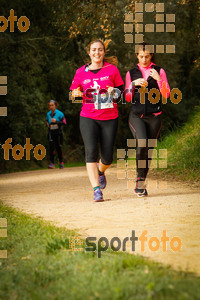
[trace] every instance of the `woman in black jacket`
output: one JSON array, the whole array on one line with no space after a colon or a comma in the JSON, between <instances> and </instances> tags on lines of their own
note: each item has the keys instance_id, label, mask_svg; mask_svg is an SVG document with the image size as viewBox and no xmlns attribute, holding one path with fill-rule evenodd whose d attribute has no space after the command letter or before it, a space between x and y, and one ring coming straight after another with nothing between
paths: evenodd
<instances>
[{"instance_id":1,"label":"woman in black jacket","mask_svg":"<svg viewBox=\"0 0 200 300\"><path fill-rule=\"evenodd\" d=\"M150 51L150 46L144 43L139 46L136 55L138 59L138 64L126 74L126 84L125 89L126 93L125 97L128 102L132 101L132 106L129 117L129 126L134 138L136 141L136 155L137 175L136 186L134 190L136 194L140 197L149 195L145 187L145 182L151 161L152 149L155 147L157 139L161 129L162 123L162 108L161 110L162 97L169 98L170 90L165 71L154 63L154 54Z\"/></svg>"}]
</instances>

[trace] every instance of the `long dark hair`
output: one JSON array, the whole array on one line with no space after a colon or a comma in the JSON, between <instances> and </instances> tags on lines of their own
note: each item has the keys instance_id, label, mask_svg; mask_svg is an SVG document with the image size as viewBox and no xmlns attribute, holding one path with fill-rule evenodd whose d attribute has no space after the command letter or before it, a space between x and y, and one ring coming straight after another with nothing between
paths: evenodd
<instances>
[{"instance_id":1,"label":"long dark hair","mask_svg":"<svg viewBox=\"0 0 200 300\"><path fill-rule=\"evenodd\" d=\"M151 62L155 63L155 57L152 45L151 45L148 43L142 42L144 43L141 43L137 45L136 46L136 54L140 54L139 53L140 50L145 51L149 51L152 56L151 58Z\"/></svg>"}]
</instances>

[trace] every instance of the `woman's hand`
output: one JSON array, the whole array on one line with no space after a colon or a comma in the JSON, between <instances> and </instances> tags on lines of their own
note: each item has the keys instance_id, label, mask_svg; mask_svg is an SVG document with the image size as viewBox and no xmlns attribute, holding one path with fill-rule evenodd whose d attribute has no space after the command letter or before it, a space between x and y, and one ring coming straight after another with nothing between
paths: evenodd
<instances>
[{"instance_id":1,"label":"woman's hand","mask_svg":"<svg viewBox=\"0 0 200 300\"><path fill-rule=\"evenodd\" d=\"M157 81L160 81L161 79L160 75L158 73L155 69L151 69L150 72L150 76Z\"/></svg>"},{"instance_id":2,"label":"woman's hand","mask_svg":"<svg viewBox=\"0 0 200 300\"><path fill-rule=\"evenodd\" d=\"M132 82L133 85L138 86L146 87L148 84L148 83L144 78L141 78L137 79L133 81Z\"/></svg>"},{"instance_id":3,"label":"woman's hand","mask_svg":"<svg viewBox=\"0 0 200 300\"><path fill-rule=\"evenodd\" d=\"M55 118L51 118L51 123L56 123L56 119Z\"/></svg>"},{"instance_id":4,"label":"woman's hand","mask_svg":"<svg viewBox=\"0 0 200 300\"><path fill-rule=\"evenodd\" d=\"M75 97L82 97L83 96L83 92L81 90L79 86L77 89L72 90L72 96L75 100Z\"/></svg>"},{"instance_id":5,"label":"woman's hand","mask_svg":"<svg viewBox=\"0 0 200 300\"><path fill-rule=\"evenodd\" d=\"M111 93L114 89L114 87L108 86L107 85L107 90L110 96Z\"/></svg>"}]
</instances>

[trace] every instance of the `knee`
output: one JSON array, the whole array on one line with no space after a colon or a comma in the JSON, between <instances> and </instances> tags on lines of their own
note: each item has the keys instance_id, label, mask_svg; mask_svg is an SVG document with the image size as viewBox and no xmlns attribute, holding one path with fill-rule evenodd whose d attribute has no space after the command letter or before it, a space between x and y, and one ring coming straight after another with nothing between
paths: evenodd
<instances>
[{"instance_id":1,"label":"knee","mask_svg":"<svg viewBox=\"0 0 200 300\"><path fill-rule=\"evenodd\" d=\"M110 165L112 163L113 159L114 158L110 159L104 159L102 156L101 158L101 162L105 165Z\"/></svg>"},{"instance_id":2,"label":"knee","mask_svg":"<svg viewBox=\"0 0 200 300\"><path fill-rule=\"evenodd\" d=\"M111 151L107 152L109 151L105 152L107 153L101 152L101 160L104 165L110 165L112 163L113 159L113 151Z\"/></svg>"},{"instance_id":3,"label":"knee","mask_svg":"<svg viewBox=\"0 0 200 300\"><path fill-rule=\"evenodd\" d=\"M98 149L95 147L90 147L86 149L86 156L85 154L86 158L86 162L97 162L98 158Z\"/></svg>"}]
</instances>

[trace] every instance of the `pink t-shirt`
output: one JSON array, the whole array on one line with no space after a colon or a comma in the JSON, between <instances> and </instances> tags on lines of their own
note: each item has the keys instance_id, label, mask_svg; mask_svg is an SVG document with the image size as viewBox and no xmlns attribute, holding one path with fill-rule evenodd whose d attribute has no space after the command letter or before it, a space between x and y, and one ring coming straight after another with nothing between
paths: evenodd
<instances>
[{"instance_id":1,"label":"pink t-shirt","mask_svg":"<svg viewBox=\"0 0 200 300\"><path fill-rule=\"evenodd\" d=\"M160 69L160 74L161 80L157 82L159 89L163 97L168 98L170 94L170 88L168 83L166 74L163 68ZM126 101L129 102L131 101L133 93L134 93L135 86L132 87L131 82L131 78L129 70L126 75L125 90L128 89L132 88L132 95L131 93L127 93L126 96ZM147 80L147 79L150 75L151 66L156 64L151 62L147 67L141 67L139 63L137 64L141 72L144 79ZM169 91L165 94L163 94L162 89L164 83L165 85L165 89L166 89Z\"/></svg>"},{"instance_id":2,"label":"pink t-shirt","mask_svg":"<svg viewBox=\"0 0 200 300\"><path fill-rule=\"evenodd\" d=\"M77 70L72 83L70 90L77 89L79 86L83 92L83 103L81 111L80 116L100 120L105 120L114 119L118 117L118 113L117 104L113 101L110 106L113 106L105 109L103 104L97 109L94 103L87 97L85 93L87 89L95 89L96 93L93 91L92 93L97 95L102 88L107 90L108 86L113 87L118 87L124 83L117 67L111 64L104 62L103 66L96 74L90 71L85 65L78 69Z\"/></svg>"}]
</instances>

